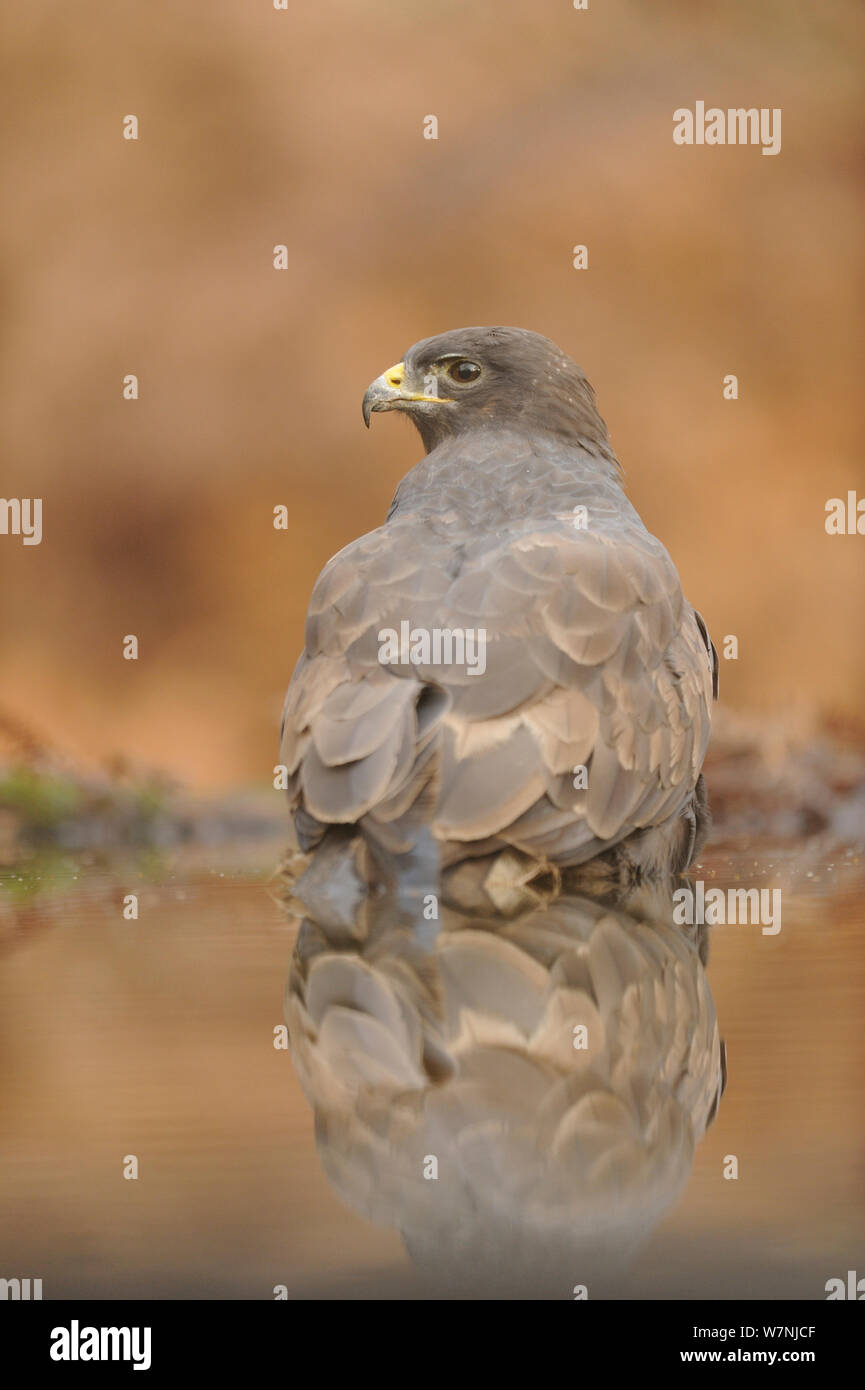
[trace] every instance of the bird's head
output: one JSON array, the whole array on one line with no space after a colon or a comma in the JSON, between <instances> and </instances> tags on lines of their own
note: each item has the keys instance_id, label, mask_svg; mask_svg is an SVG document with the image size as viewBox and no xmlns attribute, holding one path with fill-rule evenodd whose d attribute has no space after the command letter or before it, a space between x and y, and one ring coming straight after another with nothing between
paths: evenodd
<instances>
[{"instance_id":1,"label":"bird's head","mask_svg":"<svg viewBox=\"0 0 865 1390\"><path fill-rule=\"evenodd\" d=\"M410 416L429 452L445 440L485 426L516 429L528 433L552 435L589 448L609 449L606 427L596 409L593 390L581 369L549 339L530 331L511 327L471 327L452 331L417 342L399 363L387 370L370 385L363 399L363 418L368 427L373 412L399 409Z\"/></svg>"}]
</instances>

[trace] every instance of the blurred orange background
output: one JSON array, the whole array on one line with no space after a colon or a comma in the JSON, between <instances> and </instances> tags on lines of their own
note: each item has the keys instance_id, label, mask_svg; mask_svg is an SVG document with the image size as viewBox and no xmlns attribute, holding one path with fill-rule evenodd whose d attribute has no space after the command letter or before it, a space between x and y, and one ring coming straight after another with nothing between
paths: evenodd
<instances>
[{"instance_id":1,"label":"blurred orange background","mask_svg":"<svg viewBox=\"0 0 865 1390\"><path fill-rule=\"evenodd\" d=\"M826 499L865 489L861 446L863 353L862 8L852 0L796 8L786 0L662 3L496 0L304 5L277 12L269 0L178 0L158 8L135 0L34 0L6 11L0 64L12 129L3 166L1 398L4 497L42 497L45 535L40 547L0 535L1 707L77 758L96 760L117 751L203 787L270 779L282 696L300 649L309 590L330 554L382 521L397 482L421 454L411 428L388 417L364 432L359 407L366 384L422 336L476 323L518 324L548 334L581 363L594 384L637 509L668 547L716 642L736 634L740 658L722 663L722 699L738 709L861 711L865 689L862 623L865 538L825 534ZM674 146L672 112L695 103L783 108L783 151ZM140 637L139 661L121 659L124 634ZM123 401L125 374L139 376L140 400ZM140 118L139 141L122 139L124 115ZM589 270L572 269L574 244L588 245ZM289 506L289 531L273 530L273 507ZM722 398L725 374L739 376L739 400ZM273 247L288 245L289 269L273 269ZM438 116L439 140L422 138L427 114Z\"/></svg>"}]
</instances>

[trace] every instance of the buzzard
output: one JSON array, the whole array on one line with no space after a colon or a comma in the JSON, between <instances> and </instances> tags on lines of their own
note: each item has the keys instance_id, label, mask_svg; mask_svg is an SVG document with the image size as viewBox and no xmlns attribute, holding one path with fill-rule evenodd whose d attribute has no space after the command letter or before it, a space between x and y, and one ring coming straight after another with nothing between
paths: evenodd
<instances>
[{"instance_id":1,"label":"buzzard","mask_svg":"<svg viewBox=\"0 0 865 1390\"><path fill-rule=\"evenodd\" d=\"M717 681L717 656L701 617L684 598L676 570L662 543L649 533L624 493L622 473L584 372L548 338L514 327L473 327L421 340L367 389L362 414L401 410L417 427L426 455L400 483L383 526L354 541L330 560L315 583L307 617L305 644L286 695L281 746L298 846L310 851L338 826L363 839L375 854L409 855L425 840L445 864L509 847L553 866L575 866L609 852L646 873L687 867L706 832L708 814L701 772Z\"/></svg>"}]
</instances>

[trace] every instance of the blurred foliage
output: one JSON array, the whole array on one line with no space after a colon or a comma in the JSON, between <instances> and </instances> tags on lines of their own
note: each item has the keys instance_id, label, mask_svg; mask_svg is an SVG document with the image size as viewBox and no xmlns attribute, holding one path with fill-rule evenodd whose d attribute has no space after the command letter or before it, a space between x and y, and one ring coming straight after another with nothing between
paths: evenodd
<instances>
[{"instance_id":1,"label":"blurred foliage","mask_svg":"<svg viewBox=\"0 0 865 1390\"><path fill-rule=\"evenodd\" d=\"M81 813L84 800L81 787L71 782L36 772L24 766L18 766L0 775L0 810L12 811L29 833L57 827L60 823Z\"/></svg>"}]
</instances>

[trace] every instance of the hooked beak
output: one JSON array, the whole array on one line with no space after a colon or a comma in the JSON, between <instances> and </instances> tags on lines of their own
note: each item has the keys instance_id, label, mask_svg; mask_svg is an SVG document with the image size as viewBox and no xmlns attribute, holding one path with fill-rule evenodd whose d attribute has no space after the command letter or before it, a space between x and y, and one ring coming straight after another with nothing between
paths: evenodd
<instances>
[{"instance_id":1,"label":"hooked beak","mask_svg":"<svg viewBox=\"0 0 865 1390\"><path fill-rule=\"evenodd\" d=\"M454 403L450 398L408 390L405 385L405 364L401 362L386 371L371 384L364 396L362 406L364 424L369 427L371 413L376 412L405 408L417 403L432 405L449 404Z\"/></svg>"}]
</instances>

